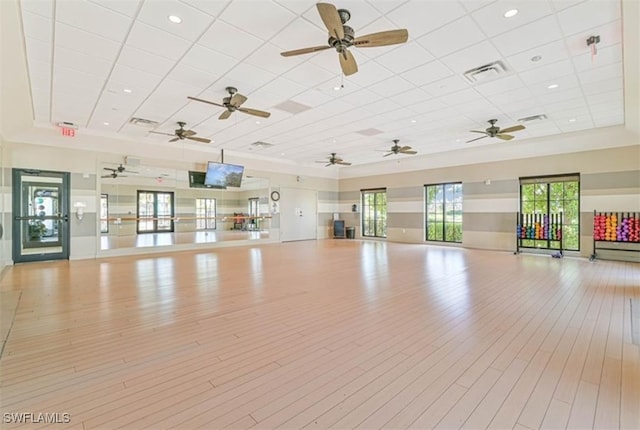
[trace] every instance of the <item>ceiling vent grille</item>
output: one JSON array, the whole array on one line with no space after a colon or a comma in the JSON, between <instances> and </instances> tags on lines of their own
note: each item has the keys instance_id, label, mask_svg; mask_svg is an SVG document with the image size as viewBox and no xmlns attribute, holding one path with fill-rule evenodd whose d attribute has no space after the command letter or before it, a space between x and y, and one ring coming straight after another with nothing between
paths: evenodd
<instances>
[{"instance_id":1,"label":"ceiling vent grille","mask_svg":"<svg viewBox=\"0 0 640 430\"><path fill-rule=\"evenodd\" d=\"M289 113L296 114L303 112L312 108L309 106L296 102L292 100L288 100L273 107L278 109Z\"/></svg>"},{"instance_id":2,"label":"ceiling vent grille","mask_svg":"<svg viewBox=\"0 0 640 430\"><path fill-rule=\"evenodd\" d=\"M523 123L528 123L542 121L547 119L547 115L545 114L537 114L539 115L535 115L518 119L517 121Z\"/></svg>"},{"instance_id":3,"label":"ceiling vent grille","mask_svg":"<svg viewBox=\"0 0 640 430\"><path fill-rule=\"evenodd\" d=\"M507 73L507 69L502 61L496 61L494 62L477 67L464 72L463 76L471 83L480 83L488 81L496 78Z\"/></svg>"},{"instance_id":4,"label":"ceiling vent grille","mask_svg":"<svg viewBox=\"0 0 640 430\"><path fill-rule=\"evenodd\" d=\"M132 117L129 121L129 123L135 125L149 128L153 128L159 125L159 123L155 121L140 118Z\"/></svg>"}]
</instances>

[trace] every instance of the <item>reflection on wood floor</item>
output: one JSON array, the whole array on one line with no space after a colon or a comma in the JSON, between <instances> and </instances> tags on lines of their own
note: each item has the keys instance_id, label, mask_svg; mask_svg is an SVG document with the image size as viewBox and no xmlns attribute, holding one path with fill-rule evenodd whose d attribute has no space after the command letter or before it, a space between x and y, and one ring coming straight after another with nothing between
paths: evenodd
<instances>
[{"instance_id":1,"label":"reflection on wood floor","mask_svg":"<svg viewBox=\"0 0 640 430\"><path fill-rule=\"evenodd\" d=\"M630 299L640 299L639 264L549 257L354 240L324 240L94 260L36 263L8 268L0 284L3 301L2 335L9 335L0 361L3 412L68 413L71 423L51 426L56 429L273 428L487 428L640 428L640 347L632 342ZM3 428L19 427L5 422Z\"/></svg>"},{"instance_id":2,"label":"reflection on wood floor","mask_svg":"<svg viewBox=\"0 0 640 430\"><path fill-rule=\"evenodd\" d=\"M257 231L239 231L232 230L226 231L210 230L208 231L185 232L148 233L133 235L123 235L119 236L111 235L103 235L100 240L101 250L107 250L129 248L139 248L176 245L185 244L199 244L229 241L269 239L269 230Z\"/></svg>"}]
</instances>

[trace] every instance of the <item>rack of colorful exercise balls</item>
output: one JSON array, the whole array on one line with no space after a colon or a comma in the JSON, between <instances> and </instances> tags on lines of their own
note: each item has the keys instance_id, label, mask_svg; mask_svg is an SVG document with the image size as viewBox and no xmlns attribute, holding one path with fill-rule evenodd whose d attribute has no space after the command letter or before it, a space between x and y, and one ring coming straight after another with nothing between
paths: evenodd
<instances>
[{"instance_id":1,"label":"rack of colorful exercise balls","mask_svg":"<svg viewBox=\"0 0 640 430\"><path fill-rule=\"evenodd\" d=\"M518 220L516 228L517 244L517 252L519 252L523 240L558 241L562 243L562 214L520 213L518 213ZM544 248L551 248L548 244ZM562 249L561 244L559 249Z\"/></svg>"},{"instance_id":2,"label":"rack of colorful exercise balls","mask_svg":"<svg viewBox=\"0 0 640 430\"><path fill-rule=\"evenodd\" d=\"M594 241L621 242L625 242L640 243L640 213L636 212L594 212Z\"/></svg>"}]
</instances>

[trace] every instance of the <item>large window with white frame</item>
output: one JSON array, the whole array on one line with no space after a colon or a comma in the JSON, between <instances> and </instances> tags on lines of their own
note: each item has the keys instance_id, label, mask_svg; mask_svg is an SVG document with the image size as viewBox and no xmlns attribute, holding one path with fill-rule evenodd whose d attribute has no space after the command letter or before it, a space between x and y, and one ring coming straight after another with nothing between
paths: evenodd
<instances>
[{"instance_id":1,"label":"large window with white frame","mask_svg":"<svg viewBox=\"0 0 640 430\"><path fill-rule=\"evenodd\" d=\"M138 233L174 232L174 224L173 220L174 214L174 192L147 191L138 191L137 228Z\"/></svg>"},{"instance_id":2,"label":"large window with white frame","mask_svg":"<svg viewBox=\"0 0 640 430\"><path fill-rule=\"evenodd\" d=\"M456 182L454 183L446 183L425 185L426 219L426 240L431 241L462 243L462 182Z\"/></svg>"},{"instance_id":3,"label":"large window with white frame","mask_svg":"<svg viewBox=\"0 0 640 430\"><path fill-rule=\"evenodd\" d=\"M196 198L196 230L209 230L216 229L216 198Z\"/></svg>"},{"instance_id":4,"label":"large window with white frame","mask_svg":"<svg viewBox=\"0 0 640 430\"><path fill-rule=\"evenodd\" d=\"M386 238L387 234L387 198L386 189L374 189L370 190L361 190L362 200L362 235L365 237L377 237Z\"/></svg>"}]
</instances>

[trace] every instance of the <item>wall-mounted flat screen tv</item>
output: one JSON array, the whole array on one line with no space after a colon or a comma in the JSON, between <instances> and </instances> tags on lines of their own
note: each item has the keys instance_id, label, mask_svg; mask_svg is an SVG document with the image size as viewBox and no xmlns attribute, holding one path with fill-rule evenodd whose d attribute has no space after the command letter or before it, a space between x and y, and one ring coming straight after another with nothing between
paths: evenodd
<instances>
[{"instance_id":1,"label":"wall-mounted flat screen tv","mask_svg":"<svg viewBox=\"0 0 640 430\"><path fill-rule=\"evenodd\" d=\"M244 168L244 166L209 161L206 173L205 181L205 185L215 187L240 187L241 185Z\"/></svg>"}]
</instances>

